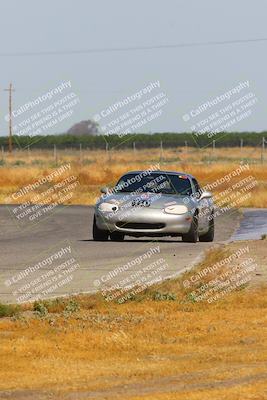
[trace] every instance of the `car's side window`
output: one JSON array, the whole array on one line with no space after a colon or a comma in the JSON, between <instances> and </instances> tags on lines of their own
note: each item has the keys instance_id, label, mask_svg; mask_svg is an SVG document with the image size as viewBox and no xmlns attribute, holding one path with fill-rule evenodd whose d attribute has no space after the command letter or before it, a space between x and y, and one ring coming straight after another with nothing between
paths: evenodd
<instances>
[{"instance_id":1,"label":"car's side window","mask_svg":"<svg viewBox=\"0 0 267 400\"><path fill-rule=\"evenodd\" d=\"M197 198L199 198L201 196L202 190L199 184L195 178L192 178L192 182L194 187Z\"/></svg>"}]
</instances>

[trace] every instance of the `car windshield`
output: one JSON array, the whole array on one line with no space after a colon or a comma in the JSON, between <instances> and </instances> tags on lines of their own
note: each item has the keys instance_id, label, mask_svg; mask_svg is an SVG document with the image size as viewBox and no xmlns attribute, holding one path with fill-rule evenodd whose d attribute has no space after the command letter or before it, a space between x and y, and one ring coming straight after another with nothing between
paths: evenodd
<instances>
[{"instance_id":1,"label":"car windshield","mask_svg":"<svg viewBox=\"0 0 267 400\"><path fill-rule=\"evenodd\" d=\"M188 195L192 195L192 190L190 181L188 175L179 175L160 173L151 173L149 174L145 171L138 173L134 174L134 173L127 174L121 177L117 184L115 188L116 192L131 192L142 193L147 192L169 194Z\"/></svg>"}]
</instances>

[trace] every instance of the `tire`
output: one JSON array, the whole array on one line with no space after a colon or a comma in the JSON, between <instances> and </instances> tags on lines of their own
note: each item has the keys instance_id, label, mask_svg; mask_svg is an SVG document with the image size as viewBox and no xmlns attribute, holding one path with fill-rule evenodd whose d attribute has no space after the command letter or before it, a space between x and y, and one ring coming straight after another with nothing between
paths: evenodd
<instances>
[{"instance_id":1,"label":"tire","mask_svg":"<svg viewBox=\"0 0 267 400\"><path fill-rule=\"evenodd\" d=\"M95 218L94 216L93 229L93 240L96 241L107 241L109 236L108 231L102 230L101 230L97 227Z\"/></svg>"},{"instance_id":2,"label":"tire","mask_svg":"<svg viewBox=\"0 0 267 400\"><path fill-rule=\"evenodd\" d=\"M212 242L214 239L214 219L212 215L212 219L209 222L209 228L208 232L203 235L199 236L199 241L202 242Z\"/></svg>"},{"instance_id":3,"label":"tire","mask_svg":"<svg viewBox=\"0 0 267 400\"><path fill-rule=\"evenodd\" d=\"M185 242L196 243L198 238L198 218L196 214L195 214L191 223L190 229L188 233L182 235L182 241Z\"/></svg>"},{"instance_id":4,"label":"tire","mask_svg":"<svg viewBox=\"0 0 267 400\"><path fill-rule=\"evenodd\" d=\"M115 232L117 231L113 232L110 235L110 239L113 241L122 241L124 240L124 236L125 236L123 233L119 232Z\"/></svg>"}]
</instances>

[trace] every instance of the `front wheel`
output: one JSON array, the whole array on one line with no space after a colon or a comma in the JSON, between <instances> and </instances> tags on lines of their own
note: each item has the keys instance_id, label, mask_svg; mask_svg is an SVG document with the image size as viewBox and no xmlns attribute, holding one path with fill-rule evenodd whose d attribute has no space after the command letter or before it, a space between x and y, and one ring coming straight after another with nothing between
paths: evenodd
<instances>
[{"instance_id":1,"label":"front wheel","mask_svg":"<svg viewBox=\"0 0 267 400\"><path fill-rule=\"evenodd\" d=\"M198 238L198 220L197 215L194 215L193 219L191 223L190 229L188 233L182 235L182 241L185 242L196 243Z\"/></svg>"},{"instance_id":2,"label":"front wheel","mask_svg":"<svg viewBox=\"0 0 267 400\"><path fill-rule=\"evenodd\" d=\"M209 222L209 228L208 232L201 236L199 236L199 241L202 242L212 242L214 239L214 230L215 232L214 225L214 217L212 216L211 220Z\"/></svg>"},{"instance_id":3,"label":"front wheel","mask_svg":"<svg viewBox=\"0 0 267 400\"><path fill-rule=\"evenodd\" d=\"M93 228L93 240L96 241L107 241L109 236L108 231L102 230L101 230L97 227L96 222L95 216L94 215Z\"/></svg>"},{"instance_id":4,"label":"front wheel","mask_svg":"<svg viewBox=\"0 0 267 400\"><path fill-rule=\"evenodd\" d=\"M120 232L115 232L117 231L113 232L110 235L110 239L113 241L123 241L124 239L124 234Z\"/></svg>"}]
</instances>

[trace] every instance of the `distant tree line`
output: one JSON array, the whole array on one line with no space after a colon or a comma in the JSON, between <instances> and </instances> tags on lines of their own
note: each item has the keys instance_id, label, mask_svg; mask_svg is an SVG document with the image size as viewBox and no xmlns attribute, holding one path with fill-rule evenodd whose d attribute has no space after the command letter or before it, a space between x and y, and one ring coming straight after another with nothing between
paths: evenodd
<instances>
[{"instance_id":1,"label":"distant tree line","mask_svg":"<svg viewBox=\"0 0 267 400\"><path fill-rule=\"evenodd\" d=\"M154 148L162 146L168 148L187 145L197 147L211 146L214 139L216 147L230 147L251 146L259 146L262 142L263 137L267 138L267 132L243 132L239 133L235 132L226 132L218 134L213 138L208 138L206 134L201 136L197 137L191 133L165 133L143 134L133 134L120 137L117 135L104 136L100 135L76 135L66 134L39 136L30 137L28 136L13 136L14 148L23 148L28 147L41 149L50 148L55 145L59 148L79 148L81 144L83 148L96 149L116 148L119 149L133 148L134 145L136 149L143 148ZM0 145L7 149L8 143L8 137L0 137Z\"/></svg>"}]
</instances>

